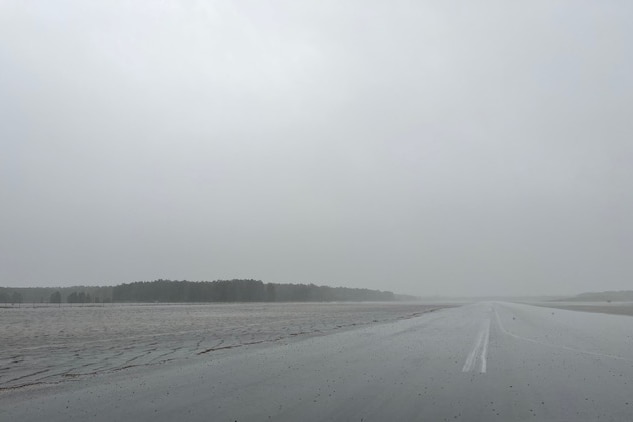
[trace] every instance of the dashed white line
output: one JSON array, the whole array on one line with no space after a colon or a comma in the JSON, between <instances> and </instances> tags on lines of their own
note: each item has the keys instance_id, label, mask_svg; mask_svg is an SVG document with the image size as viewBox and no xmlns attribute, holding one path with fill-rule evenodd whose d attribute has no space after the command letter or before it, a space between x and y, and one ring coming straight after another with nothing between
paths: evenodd
<instances>
[{"instance_id":1,"label":"dashed white line","mask_svg":"<svg viewBox=\"0 0 633 422\"><path fill-rule=\"evenodd\" d=\"M462 372L470 372L474 367L478 356L480 359L481 364L480 367L480 372L485 374L487 367L487 354L489 338L490 326L491 320L487 319L482 326L478 334L476 342L474 347L467 358L462 369Z\"/></svg>"},{"instance_id":2,"label":"dashed white line","mask_svg":"<svg viewBox=\"0 0 633 422\"><path fill-rule=\"evenodd\" d=\"M462 369L462 372L469 372L472 368L482 341L483 341L483 331L479 331L477 339L475 346L468 356L466 360Z\"/></svg>"},{"instance_id":3,"label":"dashed white line","mask_svg":"<svg viewBox=\"0 0 633 422\"><path fill-rule=\"evenodd\" d=\"M491 320L489 319L488 318L486 327L484 340L483 345L483 349L481 355L481 365L480 372L482 373L486 373L487 365L487 354L489 341L490 329Z\"/></svg>"}]
</instances>

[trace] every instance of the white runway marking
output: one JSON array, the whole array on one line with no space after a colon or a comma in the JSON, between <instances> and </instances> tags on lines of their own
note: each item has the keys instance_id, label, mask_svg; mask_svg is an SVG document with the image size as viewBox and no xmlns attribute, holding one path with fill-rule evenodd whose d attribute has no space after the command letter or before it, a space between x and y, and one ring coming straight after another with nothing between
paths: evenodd
<instances>
[{"instance_id":1,"label":"white runway marking","mask_svg":"<svg viewBox=\"0 0 633 422\"><path fill-rule=\"evenodd\" d=\"M487 365L487 353L489 341L490 329L491 321L489 318L487 321L484 340L483 343L483 347L481 355L481 365L480 372L482 373L486 373Z\"/></svg>"},{"instance_id":2,"label":"white runway marking","mask_svg":"<svg viewBox=\"0 0 633 422\"><path fill-rule=\"evenodd\" d=\"M487 369L487 354L491 320L487 319L482 326L478 334L476 343L473 349L468 356L462 369L462 372L470 372L475 366L478 356L480 359L480 372L485 373Z\"/></svg>"}]
</instances>

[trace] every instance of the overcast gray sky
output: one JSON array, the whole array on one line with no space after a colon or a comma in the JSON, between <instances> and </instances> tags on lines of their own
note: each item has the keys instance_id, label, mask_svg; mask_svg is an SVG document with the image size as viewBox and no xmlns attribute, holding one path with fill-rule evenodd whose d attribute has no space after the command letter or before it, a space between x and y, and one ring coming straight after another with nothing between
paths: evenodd
<instances>
[{"instance_id":1,"label":"overcast gray sky","mask_svg":"<svg viewBox=\"0 0 633 422\"><path fill-rule=\"evenodd\" d=\"M0 0L0 286L93 285L163 278L197 280L252 277L267 282L299 282L373 288L420 295L567 294L586 290L633 289L633 2L627 1L245 1L174 1Z\"/></svg>"}]
</instances>

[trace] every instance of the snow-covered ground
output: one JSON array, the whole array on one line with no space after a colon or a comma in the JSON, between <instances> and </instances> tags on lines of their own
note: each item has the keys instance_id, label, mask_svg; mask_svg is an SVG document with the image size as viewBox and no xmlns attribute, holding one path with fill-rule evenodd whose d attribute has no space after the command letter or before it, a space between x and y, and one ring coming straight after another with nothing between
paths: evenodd
<instances>
[{"instance_id":1,"label":"snow-covered ground","mask_svg":"<svg viewBox=\"0 0 633 422\"><path fill-rule=\"evenodd\" d=\"M117 371L134 366L159 364L176 359L194 358L206 359L210 353L251 344L281 342L295 338L321 334L364 325L410 318L438 307L434 305L407 303L270 303L243 304L110 304L92 307L83 306L0 308L0 390L40 384L52 384L105 372Z\"/></svg>"}]
</instances>

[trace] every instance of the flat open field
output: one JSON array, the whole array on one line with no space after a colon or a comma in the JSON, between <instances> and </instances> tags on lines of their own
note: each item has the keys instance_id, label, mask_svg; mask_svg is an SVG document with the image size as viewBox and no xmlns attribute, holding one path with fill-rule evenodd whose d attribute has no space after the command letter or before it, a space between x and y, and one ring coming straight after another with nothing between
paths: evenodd
<instances>
[{"instance_id":1,"label":"flat open field","mask_svg":"<svg viewBox=\"0 0 633 422\"><path fill-rule=\"evenodd\" d=\"M242 304L110 304L92 307L84 306L0 308L0 391L41 384L53 384L86 376L143 365L154 365L177 359L208 359L213 352L250 344L282 342L295 338L321 334L370 324L387 322L414 317L441 306L410 303L268 303Z\"/></svg>"},{"instance_id":2,"label":"flat open field","mask_svg":"<svg viewBox=\"0 0 633 422\"><path fill-rule=\"evenodd\" d=\"M539 306L569 310L588 312L601 313L617 315L624 315L633 316L633 302L544 302L536 304Z\"/></svg>"}]
</instances>

